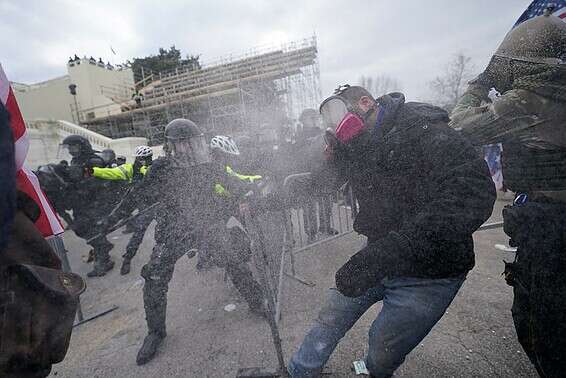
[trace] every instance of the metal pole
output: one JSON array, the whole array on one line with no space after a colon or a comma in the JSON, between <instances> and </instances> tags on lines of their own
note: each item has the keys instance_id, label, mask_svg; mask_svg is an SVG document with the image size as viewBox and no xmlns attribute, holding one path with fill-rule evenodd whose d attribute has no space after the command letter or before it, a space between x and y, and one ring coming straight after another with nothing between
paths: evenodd
<instances>
[{"instance_id":1,"label":"metal pole","mask_svg":"<svg viewBox=\"0 0 566 378\"><path fill-rule=\"evenodd\" d=\"M255 216L252 216L248 208L244 212L244 216L250 232L253 236L256 242L257 243L252 243L252 248L254 249L259 260L259 264L256 264L262 286L264 287L264 291L267 303L267 320L271 330L272 338L278 360L279 368L279 373L282 375L286 375L286 369L281 340L276 318L276 307L272 293L269 286L269 281L266 270L268 261L265 248L266 248L265 239L260 226Z\"/></svg>"}]
</instances>

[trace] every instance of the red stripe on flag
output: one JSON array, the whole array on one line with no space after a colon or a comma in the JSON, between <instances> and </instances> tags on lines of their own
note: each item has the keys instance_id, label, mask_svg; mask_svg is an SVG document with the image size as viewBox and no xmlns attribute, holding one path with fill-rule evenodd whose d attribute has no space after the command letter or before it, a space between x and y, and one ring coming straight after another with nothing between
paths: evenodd
<instances>
[{"instance_id":1,"label":"red stripe on flag","mask_svg":"<svg viewBox=\"0 0 566 378\"><path fill-rule=\"evenodd\" d=\"M35 223L35 225L44 237L48 237L60 234L64 232L62 225L59 219L42 190L41 190L39 182L34 173L27 169L23 168L17 172L17 189L25 193L33 199L40 208L41 212L39 217Z\"/></svg>"},{"instance_id":2,"label":"red stripe on flag","mask_svg":"<svg viewBox=\"0 0 566 378\"><path fill-rule=\"evenodd\" d=\"M44 237L48 237L60 234L64 232L63 228L59 219L45 195L41 189L39 181L33 172L23 166L29 147L29 140L27 136L25 124L16 99L9 82L0 63L0 101L2 101L10 115L11 122L10 123L13 133L15 146L17 177L17 188L33 199L40 208L40 215L35 224Z\"/></svg>"},{"instance_id":3,"label":"red stripe on flag","mask_svg":"<svg viewBox=\"0 0 566 378\"><path fill-rule=\"evenodd\" d=\"M14 141L16 141L23 136L26 130L25 123L17 103L15 96L11 87L10 86L7 100L5 105L10 115L10 119L14 137Z\"/></svg>"}]
</instances>

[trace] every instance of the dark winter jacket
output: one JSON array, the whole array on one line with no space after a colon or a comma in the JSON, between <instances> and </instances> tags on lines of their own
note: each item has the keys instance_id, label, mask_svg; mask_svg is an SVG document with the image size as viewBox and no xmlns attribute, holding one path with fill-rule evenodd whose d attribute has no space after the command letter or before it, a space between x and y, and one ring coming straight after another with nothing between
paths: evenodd
<instances>
[{"instance_id":1,"label":"dark winter jacket","mask_svg":"<svg viewBox=\"0 0 566 378\"><path fill-rule=\"evenodd\" d=\"M84 221L90 223L103 219L116 206L125 190L127 184L120 182L112 182L92 177L85 177L85 168L104 167L106 163L93 151L88 151L72 159L66 177L69 181L70 185L68 186L66 199L69 203L73 211L74 218L80 222Z\"/></svg>"},{"instance_id":2,"label":"dark winter jacket","mask_svg":"<svg viewBox=\"0 0 566 378\"><path fill-rule=\"evenodd\" d=\"M454 276L466 273L474 266L474 256L472 234L490 216L495 198L495 189L485 162L469 143L447 125L448 115L443 109L421 103L406 103L403 94L393 93L377 99L385 113L383 120L377 131L364 143L358 142L350 156L343 160L338 169L340 177L349 181L359 202L360 211L355 220L354 230L368 237L368 247L379 254L379 267L383 276L408 276L437 278Z\"/></svg>"}]
</instances>

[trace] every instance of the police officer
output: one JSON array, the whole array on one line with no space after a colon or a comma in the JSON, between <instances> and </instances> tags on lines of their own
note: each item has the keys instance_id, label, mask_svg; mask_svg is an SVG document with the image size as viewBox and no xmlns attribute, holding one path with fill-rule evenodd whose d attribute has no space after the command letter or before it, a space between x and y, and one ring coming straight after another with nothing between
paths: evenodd
<instances>
[{"instance_id":1,"label":"police officer","mask_svg":"<svg viewBox=\"0 0 566 378\"><path fill-rule=\"evenodd\" d=\"M80 135L70 135L61 142L62 147L67 149L72 158L69 168L69 178L72 183L70 190L71 204L73 211L74 220L72 228L78 237L88 240L100 233L101 229L97 225L97 221L107 214L105 204L106 200L103 196L102 186L95 178L84 178L84 172L95 167L104 167L105 163L101 157L96 154L88 140ZM86 274L90 277L103 276L114 267L114 262L110 260L109 252L112 250L113 246L105 236L89 241L94 251L94 266L92 271Z\"/></svg>"},{"instance_id":2,"label":"police officer","mask_svg":"<svg viewBox=\"0 0 566 378\"><path fill-rule=\"evenodd\" d=\"M250 183L258 182L262 179L262 175L251 175L243 174L233 169L233 165L240 155L240 151L237 144L231 137L227 136L217 135L212 138L210 144L213 160L217 163L225 167L226 173L229 175Z\"/></svg>"},{"instance_id":3,"label":"police officer","mask_svg":"<svg viewBox=\"0 0 566 378\"><path fill-rule=\"evenodd\" d=\"M226 174L223 166L212 162L209 146L202 132L192 121L184 119L175 119L167 125L165 131L165 145L166 157L155 160L140 188L146 187L152 190L140 190L140 196L146 204L160 203L156 211L155 245L149 261L143 268L141 273L146 282L143 291L148 333L137 356L137 363L141 365L152 359L166 334L166 313L168 284L172 277L176 261L182 256L192 249L214 253L217 264L224 266L233 283L246 300L252 312L261 312L263 308L263 295L250 270L241 260L240 255L242 246L233 246L226 224L228 219L238 208L238 199L247 189L242 186L242 181Z\"/></svg>"},{"instance_id":4,"label":"police officer","mask_svg":"<svg viewBox=\"0 0 566 378\"><path fill-rule=\"evenodd\" d=\"M89 172L93 177L113 181L126 181L133 185L138 185L151 166L153 158L153 152L150 146L141 145L136 147L134 154L135 159L133 163L126 163L113 168L103 168L95 167ZM145 213L140 215L131 221L134 231L126 247L126 251L123 257L122 265L120 269L120 275L127 275L130 271L131 265L131 261L136 254L146 232L153 219L152 213ZM136 201L131 196L136 192L133 186L131 189L121 201Z\"/></svg>"},{"instance_id":5,"label":"police officer","mask_svg":"<svg viewBox=\"0 0 566 378\"><path fill-rule=\"evenodd\" d=\"M116 154L114 150L110 149L105 149L100 152L99 156L103 159L106 165L106 167L115 167L118 165L116 161Z\"/></svg>"},{"instance_id":6,"label":"police officer","mask_svg":"<svg viewBox=\"0 0 566 378\"><path fill-rule=\"evenodd\" d=\"M452 113L452 126L460 130L478 146L499 142L503 143L502 166L505 185L517 194L514 205L503 209L504 230L511 239L510 244L518 247L514 263L506 265L506 277L514 292L512 314L519 341L540 375L545 377L563 376L566 366L566 224L564 216L566 208L566 24L547 9L544 15L533 18L518 25L507 34L485 70L472 82ZM490 104L487 96L492 87L500 93Z\"/></svg>"}]
</instances>

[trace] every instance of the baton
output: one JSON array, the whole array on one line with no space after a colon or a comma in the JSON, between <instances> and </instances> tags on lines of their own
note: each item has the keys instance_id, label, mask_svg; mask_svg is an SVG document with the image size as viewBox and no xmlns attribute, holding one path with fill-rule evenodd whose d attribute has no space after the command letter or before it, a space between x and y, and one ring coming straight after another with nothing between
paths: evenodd
<instances>
[{"instance_id":1,"label":"baton","mask_svg":"<svg viewBox=\"0 0 566 378\"><path fill-rule=\"evenodd\" d=\"M109 217L110 217L117 213L120 208L123 204L124 202L129 196L132 192L135 186L136 185L131 185L133 186L128 187L126 191L119 202L118 203L112 210L109 215Z\"/></svg>"},{"instance_id":2,"label":"baton","mask_svg":"<svg viewBox=\"0 0 566 378\"><path fill-rule=\"evenodd\" d=\"M87 244L98 238L105 236L114 231L120 228L132 220L148 212L159 205L160 205L160 201L153 204L135 214L121 220L119 222L100 233L85 241Z\"/></svg>"}]
</instances>

